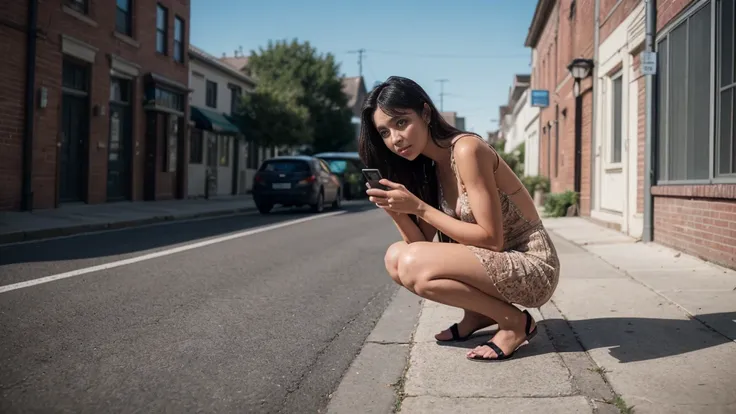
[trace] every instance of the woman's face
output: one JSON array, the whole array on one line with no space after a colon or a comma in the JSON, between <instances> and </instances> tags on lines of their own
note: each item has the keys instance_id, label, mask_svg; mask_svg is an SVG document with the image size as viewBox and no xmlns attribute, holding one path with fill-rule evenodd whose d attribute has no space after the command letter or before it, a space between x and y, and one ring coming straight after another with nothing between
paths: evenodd
<instances>
[{"instance_id":1,"label":"woman's face","mask_svg":"<svg viewBox=\"0 0 736 414\"><path fill-rule=\"evenodd\" d=\"M385 145L394 153L408 160L413 160L419 156L424 150L429 140L428 115L421 116L412 110L408 110L403 114L392 117L382 111L380 107L374 111L373 120L378 132L382 138Z\"/></svg>"}]
</instances>

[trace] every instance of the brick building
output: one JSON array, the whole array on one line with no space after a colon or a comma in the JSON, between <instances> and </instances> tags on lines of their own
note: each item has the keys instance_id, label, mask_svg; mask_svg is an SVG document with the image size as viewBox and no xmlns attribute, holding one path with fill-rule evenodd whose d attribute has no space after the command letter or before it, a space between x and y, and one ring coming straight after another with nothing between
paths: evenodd
<instances>
[{"instance_id":1,"label":"brick building","mask_svg":"<svg viewBox=\"0 0 736 414\"><path fill-rule=\"evenodd\" d=\"M115 3L74 0L39 1L19 0L0 4L0 36L3 40L0 51L7 61L0 68L0 81L3 92L0 109L0 210L37 209L53 208L68 202L99 203L116 200L151 200L186 197L188 105L188 57L190 7L188 0L119 0Z\"/></svg>"},{"instance_id":2,"label":"brick building","mask_svg":"<svg viewBox=\"0 0 736 414\"><path fill-rule=\"evenodd\" d=\"M658 85L656 93L654 157L655 161L653 194L654 240L730 267L736 268L736 101L736 29L736 3L732 0L659 0L657 4L656 26L657 30L656 44L658 73L654 81Z\"/></svg>"},{"instance_id":3,"label":"brick building","mask_svg":"<svg viewBox=\"0 0 736 414\"><path fill-rule=\"evenodd\" d=\"M533 63L531 86L532 90L545 90L549 92L549 105L540 110L539 173L550 178L552 192L562 192L575 189L575 167L576 151L575 132L576 98L573 90L574 80L566 67L576 58L592 59L594 50L593 34L595 23L592 10L593 0L540 0L537 5L525 44L532 49ZM591 169L592 103L593 97L592 80L589 76L580 83L580 94L582 98L581 129L580 202L582 215L590 215L591 179Z\"/></svg>"},{"instance_id":4,"label":"brick building","mask_svg":"<svg viewBox=\"0 0 736 414\"><path fill-rule=\"evenodd\" d=\"M649 239L650 231L654 241L736 269L736 57L736 2L729 0L660 0L656 2L654 45L657 59L652 102L647 103L647 77L641 74L641 53L645 50L647 2L640 0L539 0L526 42L533 51L532 88L550 90L550 105L542 110L540 125L540 174L550 177L553 193L571 189L574 165L572 146L574 104L570 92L570 80L563 66L573 57L593 58L595 66L592 76L583 83L583 133L581 213L630 235ZM646 171L651 171L652 187L645 188ZM647 223L646 205L651 205L651 221ZM652 130L647 132L647 116L652 120ZM652 152L651 161L646 163L647 148Z\"/></svg>"}]
</instances>

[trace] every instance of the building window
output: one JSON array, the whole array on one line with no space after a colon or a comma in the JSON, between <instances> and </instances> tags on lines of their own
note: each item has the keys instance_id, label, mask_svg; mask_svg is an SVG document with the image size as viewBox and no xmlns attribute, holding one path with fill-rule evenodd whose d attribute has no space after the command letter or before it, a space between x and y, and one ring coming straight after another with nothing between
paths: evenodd
<instances>
[{"instance_id":1,"label":"building window","mask_svg":"<svg viewBox=\"0 0 736 414\"><path fill-rule=\"evenodd\" d=\"M160 5L157 5L156 24L156 49L158 53L166 55L168 51L167 49L168 15L168 10L164 7Z\"/></svg>"},{"instance_id":2,"label":"building window","mask_svg":"<svg viewBox=\"0 0 736 414\"><path fill-rule=\"evenodd\" d=\"M65 2L67 6L76 11L83 14L88 14L89 8L88 0L66 0Z\"/></svg>"},{"instance_id":3,"label":"building window","mask_svg":"<svg viewBox=\"0 0 736 414\"><path fill-rule=\"evenodd\" d=\"M658 90L659 106L659 129L658 133L659 157L659 180L666 182L701 180L709 179L710 93L710 74L711 66L710 45L711 9L709 3L681 22L658 43L660 70Z\"/></svg>"},{"instance_id":4,"label":"building window","mask_svg":"<svg viewBox=\"0 0 736 414\"><path fill-rule=\"evenodd\" d=\"M131 15L131 10L130 6L131 0L117 0L116 21L116 31L127 36L131 36L132 32Z\"/></svg>"},{"instance_id":5,"label":"building window","mask_svg":"<svg viewBox=\"0 0 736 414\"><path fill-rule=\"evenodd\" d=\"M231 114L236 114L238 111L242 95L242 87L235 85L231 85Z\"/></svg>"},{"instance_id":6,"label":"building window","mask_svg":"<svg viewBox=\"0 0 736 414\"><path fill-rule=\"evenodd\" d=\"M174 40L174 60L183 64L184 60L184 22L179 16L175 17Z\"/></svg>"},{"instance_id":7,"label":"building window","mask_svg":"<svg viewBox=\"0 0 736 414\"><path fill-rule=\"evenodd\" d=\"M190 128L190 151L189 164L202 164L204 159L203 142L203 135L202 130L195 128Z\"/></svg>"},{"instance_id":8,"label":"building window","mask_svg":"<svg viewBox=\"0 0 736 414\"><path fill-rule=\"evenodd\" d=\"M206 84L206 106L213 108L217 108L217 83L214 82L207 79Z\"/></svg>"},{"instance_id":9,"label":"building window","mask_svg":"<svg viewBox=\"0 0 736 414\"><path fill-rule=\"evenodd\" d=\"M622 147L623 141L622 137L623 127L622 123L623 103L623 99L622 95L623 89L623 78L621 73L612 79L611 84L612 93L611 112L611 141L610 163L622 163Z\"/></svg>"},{"instance_id":10,"label":"building window","mask_svg":"<svg viewBox=\"0 0 736 414\"><path fill-rule=\"evenodd\" d=\"M717 75L716 80L716 98L717 102L716 117L716 133L715 148L716 176L736 175L736 169L736 24L736 3L732 1L720 1L718 15L718 25L720 32L716 38L716 50L717 55L716 64Z\"/></svg>"}]
</instances>

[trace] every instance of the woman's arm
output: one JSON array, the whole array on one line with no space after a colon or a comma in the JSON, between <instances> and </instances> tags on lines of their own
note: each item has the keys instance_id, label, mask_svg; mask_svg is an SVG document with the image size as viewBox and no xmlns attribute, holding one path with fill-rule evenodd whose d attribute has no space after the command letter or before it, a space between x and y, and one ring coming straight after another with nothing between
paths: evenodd
<instances>
[{"instance_id":1,"label":"woman's arm","mask_svg":"<svg viewBox=\"0 0 736 414\"><path fill-rule=\"evenodd\" d=\"M504 245L503 226L500 201L496 184L493 165L498 162L493 150L477 139L462 139L455 142L454 155L460 179L467 191L470 205L477 224L464 222L449 216L423 202L417 214L420 218L459 243L486 248L496 251L501 251Z\"/></svg>"},{"instance_id":2,"label":"woman's arm","mask_svg":"<svg viewBox=\"0 0 736 414\"><path fill-rule=\"evenodd\" d=\"M436 232L436 229L423 220L419 219L419 226L414 222L408 214L387 211L393 220L404 241L408 244L421 241L432 241Z\"/></svg>"}]
</instances>

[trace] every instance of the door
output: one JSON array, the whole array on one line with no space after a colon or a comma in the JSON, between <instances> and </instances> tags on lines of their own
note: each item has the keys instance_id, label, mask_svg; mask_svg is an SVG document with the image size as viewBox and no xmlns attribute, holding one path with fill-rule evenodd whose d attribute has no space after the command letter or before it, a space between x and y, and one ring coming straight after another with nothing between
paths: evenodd
<instances>
[{"instance_id":1,"label":"door","mask_svg":"<svg viewBox=\"0 0 736 414\"><path fill-rule=\"evenodd\" d=\"M85 155L86 143L88 139L87 127L89 123L89 116L87 108L87 97L73 94L64 93L62 100L62 127L60 147L60 160L59 197L61 202L72 202L84 200L86 178L84 165L86 159Z\"/></svg>"},{"instance_id":2,"label":"door","mask_svg":"<svg viewBox=\"0 0 736 414\"><path fill-rule=\"evenodd\" d=\"M217 194L218 182L218 143L217 136L211 132L206 131L204 132L206 139L206 167L205 171L206 189L206 196L208 197Z\"/></svg>"},{"instance_id":3,"label":"door","mask_svg":"<svg viewBox=\"0 0 736 414\"><path fill-rule=\"evenodd\" d=\"M604 125L605 147L603 153L603 170L601 188L601 209L605 211L619 215L623 215L627 200L626 182L624 174L625 164L624 144L626 128L625 118L626 108L624 104L626 97L622 72L609 78L608 86L609 93L604 96L605 101L609 104L606 113L607 121Z\"/></svg>"},{"instance_id":4,"label":"door","mask_svg":"<svg viewBox=\"0 0 736 414\"><path fill-rule=\"evenodd\" d=\"M159 133L163 137L163 133L159 132L163 124L159 119L159 113L154 111L150 111L146 113L146 137L145 152L146 150L144 181L144 199L147 201L152 201L156 199L157 185L157 169L159 153Z\"/></svg>"},{"instance_id":5,"label":"door","mask_svg":"<svg viewBox=\"0 0 736 414\"><path fill-rule=\"evenodd\" d=\"M108 162L107 195L108 200L123 200L130 198L130 171L129 167L130 163L131 137L131 120L129 107L116 104L110 104L110 127L108 149Z\"/></svg>"}]
</instances>

